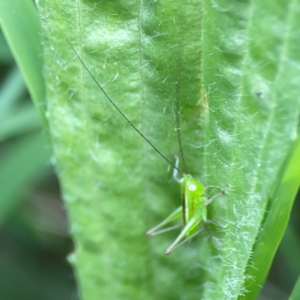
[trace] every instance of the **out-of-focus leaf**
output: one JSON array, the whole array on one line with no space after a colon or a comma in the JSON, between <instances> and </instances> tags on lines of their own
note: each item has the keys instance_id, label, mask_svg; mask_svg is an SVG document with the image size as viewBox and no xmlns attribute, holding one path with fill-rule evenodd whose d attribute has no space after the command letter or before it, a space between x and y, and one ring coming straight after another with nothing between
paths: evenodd
<instances>
[{"instance_id":1,"label":"out-of-focus leaf","mask_svg":"<svg viewBox=\"0 0 300 300\"><path fill-rule=\"evenodd\" d=\"M45 121L45 91L44 80L42 74L42 48L40 42L40 25L34 4L32 0L9 0L0 0L0 20L1 26L8 43L17 63L20 68L29 91L36 107Z\"/></svg>"},{"instance_id":2,"label":"out-of-focus leaf","mask_svg":"<svg viewBox=\"0 0 300 300\"><path fill-rule=\"evenodd\" d=\"M1 30L0 33L0 62L4 64L10 63L14 61L10 50L7 44L3 34Z\"/></svg>"},{"instance_id":3,"label":"out-of-focus leaf","mask_svg":"<svg viewBox=\"0 0 300 300\"><path fill-rule=\"evenodd\" d=\"M24 93L26 89L25 86L22 76L19 70L15 66L6 77L2 84L1 83L0 92L0 124L2 125L3 118L5 118L8 114L12 112L16 105L16 103Z\"/></svg>"},{"instance_id":4,"label":"out-of-focus leaf","mask_svg":"<svg viewBox=\"0 0 300 300\"><path fill-rule=\"evenodd\" d=\"M289 299L290 300L296 300L300 299L300 277L299 277L294 288L292 293Z\"/></svg>"},{"instance_id":5,"label":"out-of-focus leaf","mask_svg":"<svg viewBox=\"0 0 300 300\"><path fill-rule=\"evenodd\" d=\"M1 187L0 204L0 224L8 217L15 207L19 204L23 194L31 188L33 183L35 183L41 178L48 173L51 168L49 162L50 154L50 150L47 146L47 137L39 133L24 137L24 138L19 141L12 145L11 145L1 152L0 163L0 183Z\"/></svg>"},{"instance_id":6,"label":"out-of-focus leaf","mask_svg":"<svg viewBox=\"0 0 300 300\"><path fill-rule=\"evenodd\" d=\"M41 124L40 119L33 105L31 104L24 105L18 109L16 109L11 113L6 115L5 119L1 120L0 133L0 141L9 138L24 134L29 133L36 130L41 129Z\"/></svg>"}]
</instances>

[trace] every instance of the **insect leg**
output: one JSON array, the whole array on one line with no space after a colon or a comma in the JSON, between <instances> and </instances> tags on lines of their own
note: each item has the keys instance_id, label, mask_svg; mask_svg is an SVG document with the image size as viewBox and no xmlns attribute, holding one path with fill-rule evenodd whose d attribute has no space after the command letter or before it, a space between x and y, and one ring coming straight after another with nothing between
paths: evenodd
<instances>
[{"instance_id":1,"label":"insect leg","mask_svg":"<svg viewBox=\"0 0 300 300\"><path fill-rule=\"evenodd\" d=\"M157 235L157 234L168 231L172 230L179 227L179 226L174 227L176 226L171 227L161 230L159 229L165 226L167 224L182 217L182 207L179 207L164 220L159 224L153 228L148 231L147 231L146 235L149 236Z\"/></svg>"},{"instance_id":2,"label":"insect leg","mask_svg":"<svg viewBox=\"0 0 300 300\"><path fill-rule=\"evenodd\" d=\"M212 197L206 201L203 205L203 206L207 206L208 205L216 198L220 196L225 194L225 190L222 190L222 191Z\"/></svg>"},{"instance_id":3,"label":"insect leg","mask_svg":"<svg viewBox=\"0 0 300 300\"><path fill-rule=\"evenodd\" d=\"M200 229L192 235L188 237L176 245L172 250L172 252L176 250L178 248L182 245L189 241L199 234L204 230L202 229ZM167 249L165 252L166 256L167 255L171 254L171 252L167 253L166 254Z\"/></svg>"},{"instance_id":4,"label":"insect leg","mask_svg":"<svg viewBox=\"0 0 300 300\"><path fill-rule=\"evenodd\" d=\"M194 224L199 224L201 219L201 217L199 221L199 218L192 218L185 226L173 243L166 249L164 253L167 255L171 254L174 250L176 248L177 248L180 243L184 238L189 231L196 225Z\"/></svg>"}]
</instances>

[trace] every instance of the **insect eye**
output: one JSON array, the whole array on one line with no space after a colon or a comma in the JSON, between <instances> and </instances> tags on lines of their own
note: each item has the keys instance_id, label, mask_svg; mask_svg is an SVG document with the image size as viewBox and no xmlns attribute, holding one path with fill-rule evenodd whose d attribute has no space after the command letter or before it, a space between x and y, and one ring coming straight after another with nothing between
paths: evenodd
<instances>
[{"instance_id":1,"label":"insect eye","mask_svg":"<svg viewBox=\"0 0 300 300\"><path fill-rule=\"evenodd\" d=\"M197 188L198 187L194 184L189 185L189 189L188 187L189 191L195 191Z\"/></svg>"}]
</instances>

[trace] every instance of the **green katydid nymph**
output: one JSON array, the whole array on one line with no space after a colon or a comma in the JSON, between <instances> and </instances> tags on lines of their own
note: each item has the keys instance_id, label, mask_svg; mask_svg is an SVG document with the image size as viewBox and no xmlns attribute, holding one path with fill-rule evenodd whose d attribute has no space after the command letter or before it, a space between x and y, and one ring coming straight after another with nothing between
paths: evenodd
<instances>
[{"instance_id":1,"label":"green katydid nymph","mask_svg":"<svg viewBox=\"0 0 300 300\"><path fill-rule=\"evenodd\" d=\"M217 197L226 192L224 190L209 199L205 195L205 186L189 174L182 174L182 178L177 178L178 170L178 158L175 154L176 164L173 173L173 177L181 186L181 190L182 204L164 220L145 234L148 236L154 236L177 228L180 226L175 226L164 228L164 226L178 219L182 218L183 222L183 228L180 233L171 245L163 252L167 255L171 254L178 247L198 234L200 231L198 227L202 220L206 223L208 222L207 217L207 206Z\"/></svg>"},{"instance_id":2,"label":"green katydid nymph","mask_svg":"<svg viewBox=\"0 0 300 300\"><path fill-rule=\"evenodd\" d=\"M175 164L169 159L133 124L112 100L96 79L77 52L70 42L67 39L67 41L84 68L101 91L118 112L141 137L173 168L173 178L181 184L181 195L182 201L181 206L169 215L166 219L146 233L147 236L152 236L178 228L180 226L173 226L165 228L165 225L182 218L183 222L183 228L178 236L165 251L166 256L170 254L182 244L191 239L200 232L198 227L202 220L204 223L208 222L207 217L207 207L215 198L224 193L224 190L209 199L205 195L205 189L204 185L189 174L186 167L186 172L182 172L179 168L179 160L177 156L173 154L175 158ZM177 134L180 152L184 166L186 166L184 159L182 145L181 146L179 108L178 106L176 118ZM179 172L181 174L181 178L177 177ZM177 88L180 86L177 83Z\"/></svg>"}]
</instances>

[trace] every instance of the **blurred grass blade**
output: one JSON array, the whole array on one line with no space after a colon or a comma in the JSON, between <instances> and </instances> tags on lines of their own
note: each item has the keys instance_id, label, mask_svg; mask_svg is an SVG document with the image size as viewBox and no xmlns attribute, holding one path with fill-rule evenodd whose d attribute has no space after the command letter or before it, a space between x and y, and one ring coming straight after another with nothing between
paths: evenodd
<instances>
[{"instance_id":1,"label":"blurred grass blade","mask_svg":"<svg viewBox=\"0 0 300 300\"><path fill-rule=\"evenodd\" d=\"M42 74L42 49L39 36L40 26L33 0L9 0L0 0L0 19L1 27L5 35L7 41L21 71L32 98L45 123L47 122L44 115L45 107L45 93L44 80Z\"/></svg>"},{"instance_id":2,"label":"blurred grass blade","mask_svg":"<svg viewBox=\"0 0 300 300\"><path fill-rule=\"evenodd\" d=\"M1 121L0 132L0 141L2 141L9 138L18 136L29 133L36 130L41 130L41 121L36 110L34 106L30 102L26 105L22 105L21 107L16 108L11 112L4 117Z\"/></svg>"},{"instance_id":3,"label":"blurred grass blade","mask_svg":"<svg viewBox=\"0 0 300 300\"><path fill-rule=\"evenodd\" d=\"M14 60L11 52L8 46L2 31L1 29L0 34L0 62L3 64L9 64L14 62Z\"/></svg>"},{"instance_id":4,"label":"blurred grass blade","mask_svg":"<svg viewBox=\"0 0 300 300\"><path fill-rule=\"evenodd\" d=\"M21 96L25 94L26 88L23 78L18 68L14 67L9 73L3 81L0 88L0 122L10 113L12 112L16 104L17 100L19 100Z\"/></svg>"},{"instance_id":5,"label":"blurred grass blade","mask_svg":"<svg viewBox=\"0 0 300 300\"><path fill-rule=\"evenodd\" d=\"M300 298L300 277L299 277L295 285L292 293L289 299L290 300L299 300Z\"/></svg>"},{"instance_id":6,"label":"blurred grass blade","mask_svg":"<svg viewBox=\"0 0 300 300\"><path fill-rule=\"evenodd\" d=\"M280 255L281 255L286 263L288 271L290 275L286 277L288 282L289 278L297 278L300 273L300 262L299 258L300 248L300 242L299 233L297 229L297 227L293 226L293 220L292 218L287 227L280 245L279 250ZM295 200L295 207L297 207L297 197ZM295 210L296 212L296 219L299 214L297 214L297 210Z\"/></svg>"},{"instance_id":7,"label":"blurred grass blade","mask_svg":"<svg viewBox=\"0 0 300 300\"><path fill-rule=\"evenodd\" d=\"M0 208L0 224L8 217L15 207L19 204L23 194L27 192L31 188L33 183L35 183L52 169L49 163L50 153L50 149L46 146L48 141L46 136L39 133L35 134L29 135L19 141L14 145L9 146L5 150L1 152L0 167L0 181L1 185Z\"/></svg>"}]
</instances>

